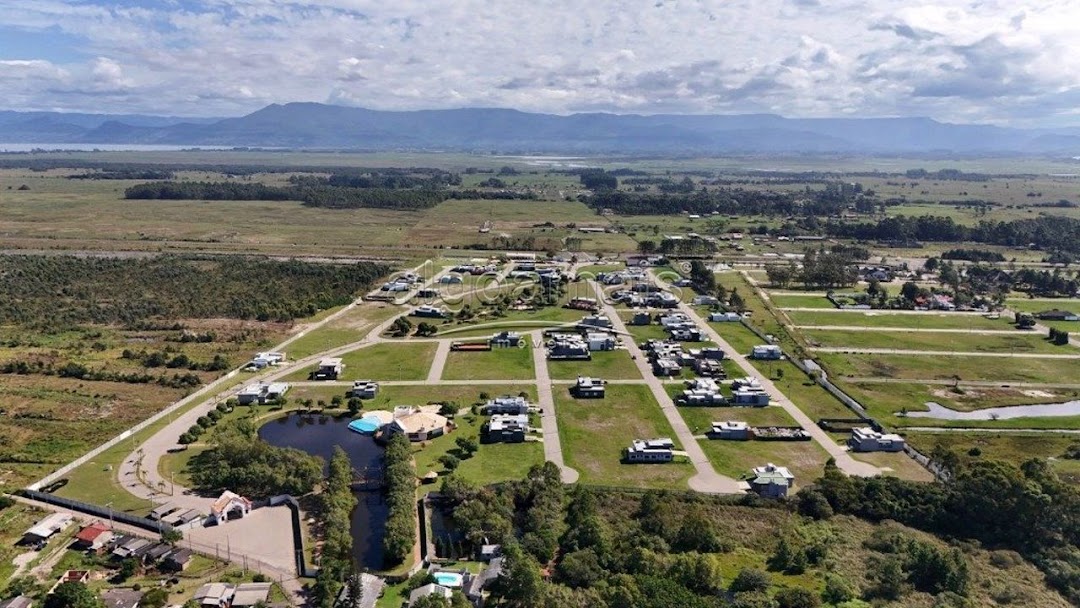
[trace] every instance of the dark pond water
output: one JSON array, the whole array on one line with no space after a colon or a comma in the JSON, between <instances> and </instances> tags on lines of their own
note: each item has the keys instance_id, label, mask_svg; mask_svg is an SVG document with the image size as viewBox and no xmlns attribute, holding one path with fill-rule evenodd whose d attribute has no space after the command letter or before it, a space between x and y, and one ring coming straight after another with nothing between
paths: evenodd
<instances>
[{"instance_id":1,"label":"dark pond water","mask_svg":"<svg viewBox=\"0 0 1080 608\"><path fill-rule=\"evenodd\" d=\"M348 430L349 418L293 415L270 422L259 429L259 437L275 446L296 448L329 461L335 445L340 445L346 452L355 468L382 467L384 449L371 438ZM382 545L388 513L388 509L381 491L357 491L358 504L352 515L351 528L354 541L353 555L359 568L380 569L384 563Z\"/></svg>"}]
</instances>

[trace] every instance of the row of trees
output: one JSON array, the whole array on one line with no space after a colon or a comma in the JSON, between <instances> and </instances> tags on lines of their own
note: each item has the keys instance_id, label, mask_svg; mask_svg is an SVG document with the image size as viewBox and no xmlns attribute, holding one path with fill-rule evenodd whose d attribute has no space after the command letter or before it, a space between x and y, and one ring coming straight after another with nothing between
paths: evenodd
<instances>
[{"instance_id":1,"label":"row of trees","mask_svg":"<svg viewBox=\"0 0 1080 608\"><path fill-rule=\"evenodd\" d=\"M171 388L192 388L201 384L202 380L198 375L191 373L175 373L171 375L165 374L156 375L143 372L128 372L98 368L90 368L83 364L71 361L58 364L48 359L37 358L28 360L20 359L11 359L0 364L0 374L30 375L35 374L82 380L92 382L116 382L130 384L154 384Z\"/></svg>"},{"instance_id":2,"label":"row of trees","mask_svg":"<svg viewBox=\"0 0 1080 608\"><path fill-rule=\"evenodd\" d=\"M832 288L852 285L859 278L854 261L846 250L841 252L809 249L805 253L801 267L792 262L785 265L769 265L766 270L770 283L779 287L786 287L793 282L802 282L806 287Z\"/></svg>"},{"instance_id":3,"label":"row of trees","mask_svg":"<svg viewBox=\"0 0 1080 608\"><path fill-rule=\"evenodd\" d=\"M217 353L210 362L200 362L193 360L184 353L171 354L163 351L157 351L147 352L146 350L134 351L126 348L121 355L121 359L136 361L144 367L151 368L165 367L171 369L187 369L193 371L222 371L228 369L232 366L226 357Z\"/></svg>"},{"instance_id":4,"label":"row of trees","mask_svg":"<svg viewBox=\"0 0 1080 608\"><path fill-rule=\"evenodd\" d=\"M1038 248L1047 251L1080 252L1080 239L1075 238L1080 232L1080 220L1074 218L1054 216L1008 221L982 221L973 226L960 225L950 217L924 215L915 217L901 216L887 217L875 222L859 222L855 223L827 222L824 227L826 233L834 237L870 240L902 241L974 242L1015 247L1027 247L1032 244Z\"/></svg>"},{"instance_id":5,"label":"row of trees","mask_svg":"<svg viewBox=\"0 0 1080 608\"><path fill-rule=\"evenodd\" d=\"M0 258L0 319L0 323L50 327L65 327L79 323L130 324L148 319L209 318L226 317L230 318L286 321L350 302L355 294L368 290L376 278L388 272L385 266L370 263L334 264L250 259L237 256L164 256L141 259L19 255Z\"/></svg>"},{"instance_id":6,"label":"row of trees","mask_svg":"<svg viewBox=\"0 0 1080 608\"><path fill-rule=\"evenodd\" d=\"M356 576L352 555L351 515L357 504L357 500L351 489L352 467L348 456L340 446L335 446L329 464L328 476L322 493L319 498L324 528L320 567L314 588L314 604L320 608L334 608L335 601L343 585ZM359 597L350 597L354 605L359 605ZM352 585L350 589L351 595L356 593Z\"/></svg>"},{"instance_id":7,"label":"row of trees","mask_svg":"<svg viewBox=\"0 0 1080 608\"><path fill-rule=\"evenodd\" d=\"M415 466L412 459L410 443L403 434L395 434L388 442L385 457L385 467L386 497L389 513L386 524L386 532L383 540L384 560L388 566L400 564L413 552L416 541L416 487Z\"/></svg>"}]
</instances>

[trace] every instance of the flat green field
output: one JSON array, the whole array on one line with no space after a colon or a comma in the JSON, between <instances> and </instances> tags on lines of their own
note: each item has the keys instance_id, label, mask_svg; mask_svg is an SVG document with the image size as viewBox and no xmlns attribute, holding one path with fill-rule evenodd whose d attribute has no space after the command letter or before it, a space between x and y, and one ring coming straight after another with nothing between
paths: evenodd
<instances>
[{"instance_id":1,"label":"flat green field","mask_svg":"<svg viewBox=\"0 0 1080 608\"><path fill-rule=\"evenodd\" d=\"M296 360L361 340L378 324L400 313L402 309L387 303L365 302L316 330L312 330L288 345L286 350L291 359Z\"/></svg>"},{"instance_id":2,"label":"flat green field","mask_svg":"<svg viewBox=\"0 0 1080 608\"><path fill-rule=\"evenodd\" d=\"M605 379L642 379L641 375L630 355L626 350L593 352L591 361L548 361L549 376L553 379L571 380L581 376L587 376Z\"/></svg>"},{"instance_id":3,"label":"flat green field","mask_svg":"<svg viewBox=\"0 0 1080 608\"><path fill-rule=\"evenodd\" d=\"M521 444L483 444L472 458L463 459L455 472L458 476L478 484L485 484L522 478L531 466L543 463L543 445L538 442L526 442ZM429 472L447 473L445 466L438 461L445 454L449 453L459 457L463 456L455 444L457 437L478 437L486 417L467 414L456 417L454 421L457 427L453 432L429 441L412 445L418 476L423 476Z\"/></svg>"},{"instance_id":4,"label":"flat green field","mask_svg":"<svg viewBox=\"0 0 1080 608\"><path fill-rule=\"evenodd\" d=\"M782 408L774 405L761 408L745 407L711 407L679 406L678 410L684 420L695 435L707 433L714 421L742 421L747 423L751 426L798 426L797 422Z\"/></svg>"},{"instance_id":5,"label":"flat green field","mask_svg":"<svg viewBox=\"0 0 1080 608\"><path fill-rule=\"evenodd\" d=\"M525 348L497 348L490 351L470 352L453 351L449 355L443 373L443 379L453 380L491 379L522 380L535 378L531 345Z\"/></svg>"},{"instance_id":6,"label":"flat green field","mask_svg":"<svg viewBox=\"0 0 1080 608\"><path fill-rule=\"evenodd\" d=\"M570 397L567 387L556 387L555 396L560 435L567 464L579 472L581 483L649 488L686 489L686 483L695 470L689 463L639 464L625 464L620 461L624 451L634 439L645 439L675 436L658 404L645 385L608 385L604 400L577 400Z\"/></svg>"},{"instance_id":7,"label":"flat green field","mask_svg":"<svg viewBox=\"0 0 1080 608\"><path fill-rule=\"evenodd\" d=\"M886 312L870 312L843 310L838 310L832 312L793 311L786 314L796 326L845 326L890 328L1000 330L1006 330L1013 327L1006 318L990 319L977 315L938 313L927 312L923 314L890 314Z\"/></svg>"},{"instance_id":8,"label":"flat green field","mask_svg":"<svg viewBox=\"0 0 1080 608\"><path fill-rule=\"evenodd\" d=\"M858 453L852 452L851 454L854 459L870 463L883 469L883 475L897 477L914 481L930 482L935 479L932 473L913 459L903 452L895 453L878 452L870 453Z\"/></svg>"},{"instance_id":9,"label":"flat green field","mask_svg":"<svg viewBox=\"0 0 1080 608\"><path fill-rule=\"evenodd\" d=\"M1057 346L1048 341L1045 336L1018 332L1014 335L919 332L815 330L802 330L811 344L824 347L893 349L904 350L928 350L1003 353L1076 354L1076 350L1069 346Z\"/></svg>"},{"instance_id":10,"label":"flat green field","mask_svg":"<svg viewBox=\"0 0 1080 608\"><path fill-rule=\"evenodd\" d=\"M1080 360L1068 359L948 356L935 357L916 355L885 355L822 353L817 358L833 377L923 379L953 380L957 375L963 381L1023 382L1044 383L1070 383L1075 381L1080 371Z\"/></svg>"},{"instance_id":11,"label":"flat green field","mask_svg":"<svg viewBox=\"0 0 1080 608\"><path fill-rule=\"evenodd\" d=\"M432 363L437 346L434 342L401 342L399 343L379 343L347 353L341 357L345 366L340 380L370 379L375 380L419 380L426 379ZM286 380L297 381L307 380L311 372L316 366L289 375Z\"/></svg>"},{"instance_id":12,"label":"flat green field","mask_svg":"<svg viewBox=\"0 0 1080 608\"><path fill-rule=\"evenodd\" d=\"M833 309L836 307L830 301L823 296L813 295L770 295L770 298L774 305L781 308L810 308Z\"/></svg>"},{"instance_id":13,"label":"flat green field","mask_svg":"<svg viewBox=\"0 0 1080 608\"><path fill-rule=\"evenodd\" d=\"M700 440L699 443L707 456L719 473L738 479L749 475L752 468L770 463L788 467L794 475L796 486L805 486L822 475L825 463L829 458L828 453L814 441L785 442L779 441L744 441Z\"/></svg>"},{"instance_id":14,"label":"flat green field","mask_svg":"<svg viewBox=\"0 0 1080 608\"><path fill-rule=\"evenodd\" d=\"M741 323L731 322L717 322L710 324L720 336L734 348L739 353L745 355L750 353L753 346L762 344L764 342L758 336L745 327Z\"/></svg>"}]
</instances>

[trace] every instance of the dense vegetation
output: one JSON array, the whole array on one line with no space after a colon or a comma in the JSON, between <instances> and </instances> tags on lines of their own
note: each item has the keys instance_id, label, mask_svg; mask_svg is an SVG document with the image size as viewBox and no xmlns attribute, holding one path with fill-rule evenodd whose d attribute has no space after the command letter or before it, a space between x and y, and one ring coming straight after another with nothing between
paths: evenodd
<instances>
[{"instance_id":1,"label":"dense vegetation","mask_svg":"<svg viewBox=\"0 0 1080 608\"><path fill-rule=\"evenodd\" d=\"M320 567L314 588L314 605L320 608L333 608L339 592L348 579L355 575L351 552L353 541L350 528L351 515L357 504L357 500L351 489L352 469L350 460L340 446L335 446L329 465L329 472L324 489L319 499L324 529Z\"/></svg>"},{"instance_id":2,"label":"dense vegetation","mask_svg":"<svg viewBox=\"0 0 1080 608\"><path fill-rule=\"evenodd\" d=\"M413 552L416 541L416 487L415 466L412 460L410 443L403 434L396 434L389 440L385 455L386 470L385 475L387 502L389 511L383 543L384 553L384 560L389 566L401 563Z\"/></svg>"},{"instance_id":3,"label":"dense vegetation","mask_svg":"<svg viewBox=\"0 0 1080 608\"><path fill-rule=\"evenodd\" d=\"M257 437L255 423L242 419L230 424L217 427L211 439L212 448L192 458L189 464L192 480L198 489L211 493L227 489L249 497L266 497L281 494L300 496L309 493L322 478L323 460L296 449L273 446Z\"/></svg>"},{"instance_id":4,"label":"dense vegetation","mask_svg":"<svg viewBox=\"0 0 1080 608\"><path fill-rule=\"evenodd\" d=\"M851 223L829 222L824 226L827 233L834 237L887 241L909 241L974 242L1023 248L1031 246L1048 251L1080 252L1080 220L1066 217L1043 217L1010 221L982 221L972 227L959 224L950 217L924 215L915 217L899 216L884 218L874 223L864 222Z\"/></svg>"},{"instance_id":5,"label":"dense vegetation","mask_svg":"<svg viewBox=\"0 0 1080 608\"><path fill-rule=\"evenodd\" d=\"M283 262L228 256L206 257L164 256L144 259L86 258L67 256L18 256L0 257L0 322L58 327L81 323L133 323L152 318L178 319L223 317L264 320L289 320L350 302L355 295L370 288L374 280L388 270L383 266L364 262L349 265L323 264L294 261Z\"/></svg>"},{"instance_id":6,"label":"dense vegetation","mask_svg":"<svg viewBox=\"0 0 1080 608\"><path fill-rule=\"evenodd\" d=\"M1030 460L1018 466L998 461L964 462L946 451L938 450L933 457L951 480L943 484L922 484L888 477L864 478L847 477L834 466L829 466L816 488L800 492L800 502L807 513L822 514L819 509L852 514L872 521L893 520L945 536L977 540L989 546L1015 550L1033 560L1046 575L1047 582L1059 590L1074 603L1080 603L1080 492L1059 480L1048 464L1041 460Z\"/></svg>"},{"instance_id":7,"label":"dense vegetation","mask_svg":"<svg viewBox=\"0 0 1080 608\"><path fill-rule=\"evenodd\" d=\"M953 248L942 253L941 258L951 260L961 260L975 262L1004 262L1005 258L1001 253L979 249Z\"/></svg>"}]
</instances>

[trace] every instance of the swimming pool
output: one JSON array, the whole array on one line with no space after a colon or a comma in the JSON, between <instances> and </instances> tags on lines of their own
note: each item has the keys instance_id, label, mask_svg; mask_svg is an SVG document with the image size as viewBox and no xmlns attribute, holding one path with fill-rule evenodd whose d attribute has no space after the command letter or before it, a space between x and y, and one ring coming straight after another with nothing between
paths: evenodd
<instances>
[{"instance_id":1,"label":"swimming pool","mask_svg":"<svg viewBox=\"0 0 1080 608\"><path fill-rule=\"evenodd\" d=\"M376 418L366 417L361 419L352 421L347 427L351 430L363 434L372 434L376 432L381 425L380 421Z\"/></svg>"},{"instance_id":2,"label":"swimming pool","mask_svg":"<svg viewBox=\"0 0 1080 608\"><path fill-rule=\"evenodd\" d=\"M461 587L463 584L463 575L459 573L443 571L438 571L433 573L433 575L437 583L445 587Z\"/></svg>"}]
</instances>

